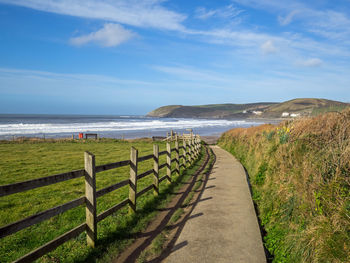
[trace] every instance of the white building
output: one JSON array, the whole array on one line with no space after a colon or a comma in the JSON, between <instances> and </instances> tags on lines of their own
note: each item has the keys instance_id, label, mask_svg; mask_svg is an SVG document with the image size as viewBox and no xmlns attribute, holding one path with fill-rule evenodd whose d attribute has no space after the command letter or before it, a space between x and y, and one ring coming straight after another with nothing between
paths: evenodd
<instances>
[{"instance_id":1,"label":"white building","mask_svg":"<svg viewBox=\"0 0 350 263\"><path fill-rule=\"evenodd\" d=\"M282 115L282 117L289 117L291 115L287 112L283 112Z\"/></svg>"},{"instance_id":2,"label":"white building","mask_svg":"<svg viewBox=\"0 0 350 263\"><path fill-rule=\"evenodd\" d=\"M296 117L300 117L300 113L293 113L289 115L294 118Z\"/></svg>"},{"instance_id":3,"label":"white building","mask_svg":"<svg viewBox=\"0 0 350 263\"><path fill-rule=\"evenodd\" d=\"M253 111L252 113L256 115L261 115L262 113L262 111Z\"/></svg>"}]
</instances>

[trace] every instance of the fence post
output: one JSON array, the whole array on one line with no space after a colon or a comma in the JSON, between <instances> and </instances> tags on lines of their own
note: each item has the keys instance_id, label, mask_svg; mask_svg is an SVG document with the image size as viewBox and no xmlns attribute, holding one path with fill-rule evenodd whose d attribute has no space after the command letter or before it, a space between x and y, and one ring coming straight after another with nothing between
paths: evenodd
<instances>
[{"instance_id":1,"label":"fence post","mask_svg":"<svg viewBox=\"0 0 350 263\"><path fill-rule=\"evenodd\" d=\"M200 142L197 134L196 139L196 143L197 147L196 145L198 156L200 155Z\"/></svg>"},{"instance_id":2,"label":"fence post","mask_svg":"<svg viewBox=\"0 0 350 263\"><path fill-rule=\"evenodd\" d=\"M189 166L191 162L190 157L190 146L189 141L190 140L186 139L186 144L187 148L186 153L187 162L188 166Z\"/></svg>"},{"instance_id":3,"label":"fence post","mask_svg":"<svg viewBox=\"0 0 350 263\"><path fill-rule=\"evenodd\" d=\"M137 172L138 160L137 162L138 156L138 150L133 147L131 147L130 158L130 169L129 188L129 213L135 213L136 211L136 202L137 184Z\"/></svg>"},{"instance_id":4,"label":"fence post","mask_svg":"<svg viewBox=\"0 0 350 263\"><path fill-rule=\"evenodd\" d=\"M84 152L85 172L85 187L86 209L86 214L87 236L87 244L91 247L95 247L95 243L97 239L97 223L96 200L96 181L95 160L95 156L88 152Z\"/></svg>"},{"instance_id":5,"label":"fence post","mask_svg":"<svg viewBox=\"0 0 350 263\"><path fill-rule=\"evenodd\" d=\"M197 155L195 147L195 141L193 136L192 139L193 151L194 159L198 158L197 157Z\"/></svg>"},{"instance_id":6,"label":"fence post","mask_svg":"<svg viewBox=\"0 0 350 263\"><path fill-rule=\"evenodd\" d=\"M184 169L186 169L187 165L187 147L185 138L183 136L183 161Z\"/></svg>"},{"instance_id":7,"label":"fence post","mask_svg":"<svg viewBox=\"0 0 350 263\"><path fill-rule=\"evenodd\" d=\"M201 151L202 146L201 139L198 135L198 144L199 154Z\"/></svg>"},{"instance_id":8,"label":"fence post","mask_svg":"<svg viewBox=\"0 0 350 263\"><path fill-rule=\"evenodd\" d=\"M194 147L195 157L197 160L198 156L197 145L196 141L196 137L194 135L193 139Z\"/></svg>"},{"instance_id":9,"label":"fence post","mask_svg":"<svg viewBox=\"0 0 350 263\"><path fill-rule=\"evenodd\" d=\"M190 137L191 143L191 147L192 151L191 152L192 159L194 162L195 156L194 150L193 135L193 131L191 128Z\"/></svg>"},{"instance_id":10,"label":"fence post","mask_svg":"<svg viewBox=\"0 0 350 263\"><path fill-rule=\"evenodd\" d=\"M192 136L190 139L191 151L191 157L193 163L195 161L194 146Z\"/></svg>"},{"instance_id":11,"label":"fence post","mask_svg":"<svg viewBox=\"0 0 350 263\"><path fill-rule=\"evenodd\" d=\"M191 164L194 160L193 147L192 135L189 140L190 150L190 154Z\"/></svg>"},{"instance_id":12,"label":"fence post","mask_svg":"<svg viewBox=\"0 0 350 263\"><path fill-rule=\"evenodd\" d=\"M154 179L153 183L154 189L154 195L157 196L159 195L159 146L156 144L153 145L154 163Z\"/></svg>"},{"instance_id":13,"label":"fence post","mask_svg":"<svg viewBox=\"0 0 350 263\"><path fill-rule=\"evenodd\" d=\"M191 165L192 162L191 157L191 147L190 140L187 140L188 152L187 150L188 160L189 165Z\"/></svg>"},{"instance_id":14,"label":"fence post","mask_svg":"<svg viewBox=\"0 0 350 263\"><path fill-rule=\"evenodd\" d=\"M194 135L193 139L195 152L196 160L198 157L197 144L196 139L196 135Z\"/></svg>"},{"instance_id":15,"label":"fence post","mask_svg":"<svg viewBox=\"0 0 350 263\"><path fill-rule=\"evenodd\" d=\"M171 183L171 145L168 141L166 146L167 150L167 175L168 183Z\"/></svg>"},{"instance_id":16,"label":"fence post","mask_svg":"<svg viewBox=\"0 0 350 263\"><path fill-rule=\"evenodd\" d=\"M175 136L175 140L176 156L176 170L178 177L180 174L180 166L179 162L180 164L179 151L179 146L178 137L176 133Z\"/></svg>"}]
</instances>

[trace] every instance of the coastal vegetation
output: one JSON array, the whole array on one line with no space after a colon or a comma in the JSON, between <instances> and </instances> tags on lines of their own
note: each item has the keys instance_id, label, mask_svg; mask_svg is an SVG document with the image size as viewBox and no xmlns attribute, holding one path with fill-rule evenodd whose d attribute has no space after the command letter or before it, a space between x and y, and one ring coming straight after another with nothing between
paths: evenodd
<instances>
[{"instance_id":1,"label":"coastal vegetation","mask_svg":"<svg viewBox=\"0 0 350 263\"><path fill-rule=\"evenodd\" d=\"M341 102L323 99L305 98L300 99L295 99L280 103L265 102L245 104L217 104L193 106L172 105L168 106L163 106L148 113L148 116L157 117L167 117L190 118L259 118L280 118L284 112L293 113L302 116L311 116L331 111L337 111L342 110L350 106L350 104Z\"/></svg>"},{"instance_id":2,"label":"coastal vegetation","mask_svg":"<svg viewBox=\"0 0 350 263\"><path fill-rule=\"evenodd\" d=\"M130 159L130 147L133 146L139 150L139 157L153 153L153 143L150 139L128 140L102 139L98 140L26 140L20 141L0 141L0 168L0 185L13 183L78 169L84 167L83 151L88 151L96 155L96 165ZM116 257L127 245L131 243L136 233L144 229L156 214L155 208L164 206L169 200L169 189L174 186L164 183L160 184L160 194L157 198L150 192L138 198L137 214L129 215L127 207L120 210L112 216L106 218L98 224L98 245L94 248L86 247L86 234L84 233L59 247L54 251L41 258L39 262L80 262L95 261L106 262ZM84 178L78 178L56 184L0 198L0 227L15 221L80 197L84 195ZM32 226L7 237L0 239L0 254L1 262L11 262L65 232L84 222L85 218L85 207L80 206L43 222ZM119 181L129 178L129 166L98 173L97 179L97 189L103 188ZM97 209L98 214L128 197L128 190L126 186L118 190L110 193L99 198ZM137 188L140 190L151 184L153 180L151 175L138 180ZM153 159L140 163L138 170L142 172L153 168ZM166 148L164 142L158 142L161 152ZM192 170L183 170L180 176L189 175ZM160 162L164 164L166 155L160 156ZM160 170L160 176L164 175L165 169Z\"/></svg>"},{"instance_id":3,"label":"coastal vegetation","mask_svg":"<svg viewBox=\"0 0 350 263\"><path fill-rule=\"evenodd\" d=\"M254 202L257 204L260 221L267 233L264 239L265 245L274 257L274 262L350 262L350 109L338 113L334 112L323 114L319 116L286 121L276 126L272 125L264 125L256 127L233 129L223 134L218 143L240 160L247 170L252 188Z\"/></svg>"}]
</instances>

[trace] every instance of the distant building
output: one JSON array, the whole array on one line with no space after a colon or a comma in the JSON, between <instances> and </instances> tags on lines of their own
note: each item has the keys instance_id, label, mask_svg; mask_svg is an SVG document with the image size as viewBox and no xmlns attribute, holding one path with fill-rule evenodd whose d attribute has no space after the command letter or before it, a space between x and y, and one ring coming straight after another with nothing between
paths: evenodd
<instances>
[{"instance_id":1,"label":"distant building","mask_svg":"<svg viewBox=\"0 0 350 263\"><path fill-rule=\"evenodd\" d=\"M260 115L264 112L260 111L253 111L252 113L256 115Z\"/></svg>"},{"instance_id":2,"label":"distant building","mask_svg":"<svg viewBox=\"0 0 350 263\"><path fill-rule=\"evenodd\" d=\"M246 114L247 112L247 110L244 110L243 113Z\"/></svg>"},{"instance_id":3,"label":"distant building","mask_svg":"<svg viewBox=\"0 0 350 263\"><path fill-rule=\"evenodd\" d=\"M287 112L283 112L282 115L282 117L289 117L290 115L291 114Z\"/></svg>"},{"instance_id":4,"label":"distant building","mask_svg":"<svg viewBox=\"0 0 350 263\"><path fill-rule=\"evenodd\" d=\"M296 117L300 117L300 113L293 113L289 115L294 118Z\"/></svg>"}]
</instances>

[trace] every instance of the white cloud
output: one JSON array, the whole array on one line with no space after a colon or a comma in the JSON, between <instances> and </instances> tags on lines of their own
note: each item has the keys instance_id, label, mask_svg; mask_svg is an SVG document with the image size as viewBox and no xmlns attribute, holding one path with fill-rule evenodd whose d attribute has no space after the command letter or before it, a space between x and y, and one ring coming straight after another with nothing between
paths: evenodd
<instances>
[{"instance_id":1,"label":"white cloud","mask_svg":"<svg viewBox=\"0 0 350 263\"><path fill-rule=\"evenodd\" d=\"M298 10L293 10L293 11L288 14L288 15L284 17L280 16L278 16L279 23L284 26L285 25L287 25L291 23L293 18L299 13L301 12Z\"/></svg>"},{"instance_id":2,"label":"white cloud","mask_svg":"<svg viewBox=\"0 0 350 263\"><path fill-rule=\"evenodd\" d=\"M195 30L186 28L183 24L187 16L178 12L173 11L163 5L164 0L26 0L0 0L0 3L5 3L23 6L43 11L66 15L103 20L108 24L112 22L131 26L153 28L178 31L204 42L234 46L236 54L250 55L254 58L260 50L266 54L279 51L278 55L282 57L291 64L295 63L295 57L317 57L328 61L336 59L348 59L350 55L350 20L347 15L339 12L323 10L321 11L310 8L304 3L300 1L260 0L230 0L240 4L263 9L274 14L280 15L280 23L286 25L294 21L300 21L307 26L299 28L303 30L296 33L267 33L263 31L261 25L249 25L245 27L231 27L225 22L225 27L203 30ZM96 32L72 38L71 43L77 45L82 45L88 43L96 43L103 46L114 46L126 41L132 37L132 32L117 25L113 29L105 27ZM225 7L216 9L198 8L197 13L198 18L206 19L213 18L239 19L242 10L235 5L231 4ZM305 38L307 31L329 38L337 39L336 43L321 39L312 39L309 33ZM119 32L119 34L111 33L112 32Z\"/></svg>"},{"instance_id":3,"label":"white cloud","mask_svg":"<svg viewBox=\"0 0 350 263\"><path fill-rule=\"evenodd\" d=\"M282 39L282 38L262 33L255 32L246 30L247 31L237 31L228 29L217 29L205 31L187 30L186 33L200 36L204 37L207 42L222 44L227 44L245 48L248 47L255 47L260 45L261 43L270 39L274 39L277 41Z\"/></svg>"},{"instance_id":4,"label":"white cloud","mask_svg":"<svg viewBox=\"0 0 350 263\"><path fill-rule=\"evenodd\" d=\"M208 19L214 17L222 18L226 18L227 19L236 17L244 11L240 9L239 9L232 4L229 5L222 8L207 10L206 8L202 7L197 8L196 11L196 15L195 17L203 20Z\"/></svg>"},{"instance_id":5,"label":"white cloud","mask_svg":"<svg viewBox=\"0 0 350 263\"><path fill-rule=\"evenodd\" d=\"M277 48L274 45L273 41L269 40L266 41L266 42L261 45L261 48L264 54L269 54L277 52Z\"/></svg>"},{"instance_id":6,"label":"white cloud","mask_svg":"<svg viewBox=\"0 0 350 263\"><path fill-rule=\"evenodd\" d=\"M271 11L290 10L298 9L302 7L303 5L299 3L299 2L295 0L290 1L284 0L286 1L274 0L231 0L241 5L248 6L254 8L262 9Z\"/></svg>"},{"instance_id":7,"label":"white cloud","mask_svg":"<svg viewBox=\"0 0 350 263\"><path fill-rule=\"evenodd\" d=\"M343 13L327 10L329 11L317 12L313 12L313 19L308 20L309 27L308 31L333 40L340 40L348 42L343 44L350 45L350 18Z\"/></svg>"},{"instance_id":8,"label":"white cloud","mask_svg":"<svg viewBox=\"0 0 350 263\"><path fill-rule=\"evenodd\" d=\"M319 66L323 64L323 61L321 59L317 58L310 58L310 59L298 61L297 65L298 64L302 66L309 67L315 67Z\"/></svg>"},{"instance_id":9,"label":"white cloud","mask_svg":"<svg viewBox=\"0 0 350 263\"><path fill-rule=\"evenodd\" d=\"M115 22L128 25L140 27L148 27L160 29L175 30L181 31L183 28L182 22L186 19L185 15L172 11L161 6L162 0L80 0L0 0L0 3L4 3L22 6L42 11L85 18L100 19L106 21Z\"/></svg>"},{"instance_id":10,"label":"white cloud","mask_svg":"<svg viewBox=\"0 0 350 263\"><path fill-rule=\"evenodd\" d=\"M231 0L237 3L254 8L258 8L271 13L277 13L279 22L282 25L287 25L293 21L291 20L297 20L302 23L302 31L311 32L323 37L334 40L342 40L348 42L345 44L350 44L350 19L347 13L325 8L321 9L308 5L306 1L297 1L295 0L291 1L269 0ZM337 7L337 1L333 2L334 9Z\"/></svg>"},{"instance_id":11,"label":"white cloud","mask_svg":"<svg viewBox=\"0 0 350 263\"><path fill-rule=\"evenodd\" d=\"M123 28L121 25L109 23L106 23L103 28L95 32L89 34L71 38L70 41L71 44L79 46L89 43L95 43L105 47L109 47L116 46L132 38L135 34L132 32Z\"/></svg>"},{"instance_id":12,"label":"white cloud","mask_svg":"<svg viewBox=\"0 0 350 263\"><path fill-rule=\"evenodd\" d=\"M201 7L200 7L196 9L196 13L195 17L200 19L204 19L203 20L213 17L216 14L216 10L206 10L205 8Z\"/></svg>"}]
</instances>

